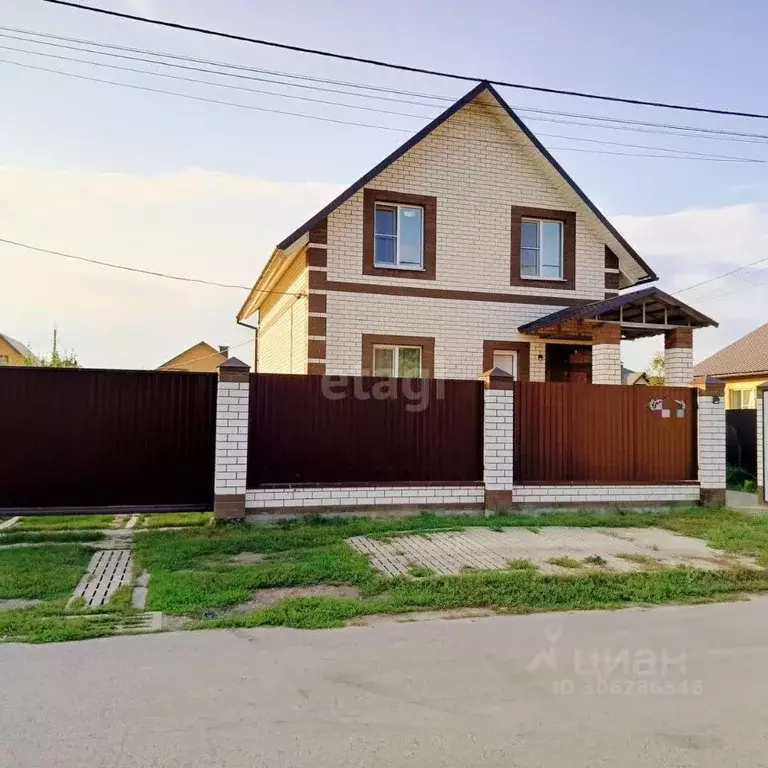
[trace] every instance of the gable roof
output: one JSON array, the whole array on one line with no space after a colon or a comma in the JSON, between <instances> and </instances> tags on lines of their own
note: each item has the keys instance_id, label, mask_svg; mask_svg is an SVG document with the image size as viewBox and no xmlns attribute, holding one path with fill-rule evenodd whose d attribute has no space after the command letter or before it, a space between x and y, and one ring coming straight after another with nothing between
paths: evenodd
<instances>
[{"instance_id":1,"label":"gable roof","mask_svg":"<svg viewBox=\"0 0 768 768\"><path fill-rule=\"evenodd\" d=\"M768 372L768 322L737 340L695 366L694 375L708 375L719 376Z\"/></svg>"},{"instance_id":2,"label":"gable roof","mask_svg":"<svg viewBox=\"0 0 768 768\"><path fill-rule=\"evenodd\" d=\"M161 365L159 366L157 370L172 368L176 362L192 351L199 348L200 356L185 362L190 363L200 359L212 357L219 355L223 360L227 360L227 356L203 340L186 349ZM211 370L215 369L214 365Z\"/></svg>"},{"instance_id":3,"label":"gable roof","mask_svg":"<svg viewBox=\"0 0 768 768\"><path fill-rule=\"evenodd\" d=\"M4 340L21 355L28 360L35 362L37 361L36 356L32 353L30 349L20 342L5 334L0 333L0 337Z\"/></svg>"},{"instance_id":4,"label":"gable roof","mask_svg":"<svg viewBox=\"0 0 768 768\"><path fill-rule=\"evenodd\" d=\"M323 220L332 212L457 112L484 92L489 93L504 110L507 115L530 141L541 154L635 262L642 268L646 275L633 284L655 281L659 278L643 259L629 244L587 196L489 82L482 81L378 164L352 184L332 201L283 240L276 246L276 250L284 250L289 247Z\"/></svg>"},{"instance_id":5,"label":"gable roof","mask_svg":"<svg viewBox=\"0 0 768 768\"><path fill-rule=\"evenodd\" d=\"M578 306L568 307L518 327L519 333L530 333L568 320L581 319L600 319L625 307L637 306L642 307L642 303L651 300L676 310L687 319L690 327L696 328L719 325L715 321L653 285L639 290L609 299ZM645 334L640 331L634 335L657 334L659 331L652 328Z\"/></svg>"}]
</instances>

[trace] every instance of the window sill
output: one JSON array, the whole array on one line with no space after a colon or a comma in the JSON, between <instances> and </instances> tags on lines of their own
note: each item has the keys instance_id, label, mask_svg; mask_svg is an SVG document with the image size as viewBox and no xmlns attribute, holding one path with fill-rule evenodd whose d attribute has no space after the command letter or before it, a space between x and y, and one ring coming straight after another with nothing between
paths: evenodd
<instances>
[{"instance_id":1,"label":"window sill","mask_svg":"<svg viewBox=\"0 0 768 768\"><path fill-rule=\"evenodd\" d=\"M528 281L537 282L558 282L567 283L566 279L561 277L559 278L552 277L534 276L520 275L520 279Z\"/></svg>"},{"instance_id":2,"label":"window sill","mask_svg":"<svg viewBox=\"0 0 768 768\"><path fill-rule=\"evenodd\" d=\"M423 272L426 270L422 267L412 267L400 265L374 263L374 269L391 270L395 270L407 272Z\"/></svg>"}]
</instances>

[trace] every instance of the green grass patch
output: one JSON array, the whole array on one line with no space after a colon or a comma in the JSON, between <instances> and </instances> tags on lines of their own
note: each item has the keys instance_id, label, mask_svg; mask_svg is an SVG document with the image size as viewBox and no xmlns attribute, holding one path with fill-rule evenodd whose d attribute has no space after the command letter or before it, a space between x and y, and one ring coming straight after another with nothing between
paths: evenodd
<instances>
[{"instance_id":1,"label":"green grass patch","mask_svg":"<svg viewBox=\"0 0 768 768\"><path fill-rule=\"evenodd\" d=\"M0 533L0 547L7 545L17 544L76 543L88 543L100 541L104 538L104 534L98 530L50 531L52 532L42 531L16 532L12 530L7 533Z\"/></svg>"},{"instance_id":2,"label":"green grass patch","mask_svg":"<svg viewBox=\"0 0 768 768\"><path fill-rule=\"evenodd\" d=\"M113 527L114 515L103 514L97 515L43 516L35 516L23 517L13 528L13 532L24 531L68 531L94 529L108 529Z\"/></svg>"},{"instance_id":3,"label":"green grass patch","mask_svg":"<svg viewBox=\"0 0 768 768\"><path fill-rule=\"evenodd\" d=\"M92 555L91 551L84 547L72 545L58 545L21 548L0 549L0 599L31 599L52 600L70 595L82 576Z\"/></svg>"},{"instance_id":4,"label":"green grass patch","mask_svg":"<svg viewBox=\"0 0 768 768\"><path fill-rule=\"evenodd\" d=\"M573 569L578 569L583 567L583 562L570 556L556 556L549 559L548 563L564 568Z\"/></svg>"},{"instance_id":5,"label":"green grass patch","mask_svg":"<svg viewBox=\"0 0 768 768\"><path fill-rule=\"evenodd\" d=\"M508 562L507 566L509 570L536 570L535 566L528 560L524 559L516 559Z\"/></svg>"},{"instance_id":6,"label":"green grass patch","mask_svg":"<svg viewBox=\"0 0 768 768\"><path fill-rule=\"evenodd\" d=\"M210 525L213 521L213 514L209 512L202 513L156 513L144 515L137 521L136 528L148 528L152 529L156 528L175 527L192 527Z\"/></svg>"},{"instance_id":7,"label":"green grass patch","mask_svg":"<svg viewBox=\"0 0 768 768\"><path fill-rule=\"evenodd\" d=\"M641 553L618 553L616 557L639 565L648 570L659 570L665 567L664 566L663 562L657 558Z\"/></svg>"},{"instance_id":8,"label":"green grass patch","mask_svg":"<svg viewBox=\"0 0 768 768\"><path fill-rule=\"evenodd\" d=\"M436 575L433 569L424 566L418 565L411 565L408 569L408 575L414 578L424 578Z\"/></svg>"}]
</instances>

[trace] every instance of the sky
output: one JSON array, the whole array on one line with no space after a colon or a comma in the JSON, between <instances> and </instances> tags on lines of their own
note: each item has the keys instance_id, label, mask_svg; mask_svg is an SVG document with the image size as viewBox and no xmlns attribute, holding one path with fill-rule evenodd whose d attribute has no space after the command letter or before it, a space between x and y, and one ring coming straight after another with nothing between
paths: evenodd
<instances>
[{"instance_id":1,"label":"sky","mask_svg":"<svg viewBox=\"0 0 768 768\"><path fill-rule=\"evenodd\" d=\"M419 101L417 106L263 82L283 78L262 72L262 81L234 79L14 40L20 33L0 31L0 137L0 237L78 256L250 287L276 243L443 109L448 102L378 92L391 98ZM573 1L567 0L391 0L386 9L356 0L258 2L243 0L89 0L92 5L258 37L477 76L568 89L768 113L764 36L768 7L758 0L727 4L709 0ZM648 154L648 150L593 143L598 140L768 160L764 140L734 142L548 122L554 116L523 112L521 116L582 188L660 275L659 287L673 292L768 256L768 179L765 164L622 156L573 151L568 148ZM231 347L232 353L252 362L252 333L234 323L246 290L174 282L99 267L0 243L0 330L45 354L55 325L61 342L87 367L153 368L200 340ZM144 49L268 70L407 91L454 99L473 84L337 61L98 16L33 0L0 0L0 26ZM721 325L696 333L694 354L698 361L768 320L768 261L679 295ZM500 88L512 106L752 133L768 134L768 121L687 113ZM125 71L58 59L53 54L98 62L415 115L386 114ZM78 79L32 69L29 65L248 106L243 108ZM623 363L643 370L660 339L622 345ZM375 128L319 121L306 115L379 126ZM302 84L346 90L343 86L303 80ZM296 111L299 116L258 110Z\"/></svg>"}]
</instances>

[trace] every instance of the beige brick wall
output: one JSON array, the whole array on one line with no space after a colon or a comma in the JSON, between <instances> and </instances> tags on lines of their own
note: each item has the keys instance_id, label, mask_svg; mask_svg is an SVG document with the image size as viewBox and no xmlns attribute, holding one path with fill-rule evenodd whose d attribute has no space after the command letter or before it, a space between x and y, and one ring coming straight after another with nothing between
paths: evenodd
<instances>
[{"instance_id":1,"label":"beige brick wall","mask_svg":"<svg viewBox=\"0 0 768 768\"><path fill-rule=\"evenodd\" d=\"M421 286L479 291L560 295L601 300L604 295L604 241L599 236L597 226L579 198L551 169L543 158L502 122L501 112L473 103L458 112L369 183L368 187L437 197L437 280L418 282ZM542 290L536 287L510 287L510 208L517 205L576 211L576 291ZM328 279L401 285L413 281L362 275L361 260L363 194L362 189L330 215L328 221Z\"/></svg>"},{"instance_id":2,"label":"beige brick wall","mask_svg":"<svg viewBox=\"0 0 768 768\"><path fill-rule=\"evenodd\" d=\"M327 317L326 370L329 375L360 375L362 355L362 334L407 335L435 337L435 377L440 378L477 378L483 370L483 340L533 340L518 333L517 327L558 308L550 306L512 304L355 293L329 292L327 298ZM531 347L531 379L544 380L544 360L538 361L538 354L545 355L545 345L535 340Z\"/></svg>"},{"instance_id":3,"label":"beige brick wall","mask_svg":"<svg viewBox=\"0 0 768 768\"><path fill-rule=\"evenodd\" d=\"M289 373L302 374L307 372L308 348L308 275L305 256L301 253L273 289L293 295L281 295L276 293L263 303L260 313L259 326L257 371L269 373ZM300 298L296 298L296 294L304 294Z\"/></svg>"}]
</instances>

